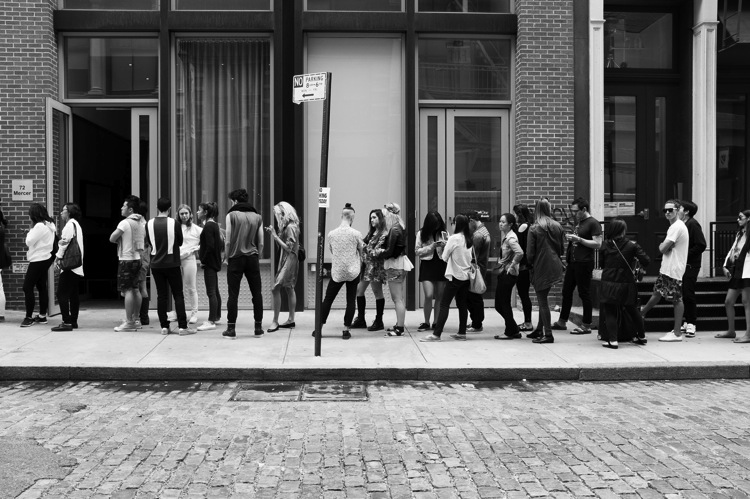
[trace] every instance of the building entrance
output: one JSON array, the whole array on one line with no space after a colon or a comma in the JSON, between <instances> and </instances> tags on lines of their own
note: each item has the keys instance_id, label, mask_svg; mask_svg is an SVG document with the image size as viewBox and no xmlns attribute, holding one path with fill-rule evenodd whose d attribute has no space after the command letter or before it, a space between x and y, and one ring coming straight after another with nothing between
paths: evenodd
<instances>
[{"instance_id":1,"label":"building entrance","mask_svg":"<svg viewBox=\"0 0 750 499\"><path fill-rule=\"evenodd\" d=\"M456 215L472 210L479 211L492 237L491 261L499 255L500 232L497 225L502 214L509 211L511 207L510 138L509 113L508 109L432 109L420 110L419 148L418 203L417 221L421 225L425 215L430 211L438 211L446 221L448 233L453 233L452 223ZM494 279L488 279L485 297L489 306L494 298ZM424 301L420 287L420 307Z\"/></svg>"}]
</instances>

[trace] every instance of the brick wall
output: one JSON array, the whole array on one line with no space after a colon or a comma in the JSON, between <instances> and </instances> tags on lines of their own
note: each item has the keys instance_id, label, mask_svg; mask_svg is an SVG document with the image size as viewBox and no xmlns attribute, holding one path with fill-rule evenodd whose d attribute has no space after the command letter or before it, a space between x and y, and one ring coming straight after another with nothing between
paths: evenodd
<instances>
[{"instance_id":1,"label":"brick wall","mask_svg":"<svg viewBox=\"0 0 750 499\"><path fill-rule=\"evenodd\" d=\"M515 0L518 19L515 84L515 142L516 202L528 203L533 208L534 200L546 195L555 207L558 220L562 209L567 207L574 196L574 52L573 0ZM559 289L551 295L551 304L559 304Z\"/></svg>"},{"instance_id":2,"label":"brick wall","mask_svg":"<svg viewBox=\"0 0 750 499\"><path fill-rule=\"evenodd\" d=\"M53 30L52 13L57 0L19 0L15 1L0 1L3 21L0 25L0 152L0 206L9 221L6 241L15 262L24 262L26 248L24 243L25 231L29 227L28 208L30 201L12 201L11 179L31 179L34 183L34 201L46 202L46 187L45 117L46 97L57 97L58 80L57 69L57 46ZM9 309L23 309L22 274L15 274L9 269L2 272L4 288Z\"/></svg>"}]
</instances>

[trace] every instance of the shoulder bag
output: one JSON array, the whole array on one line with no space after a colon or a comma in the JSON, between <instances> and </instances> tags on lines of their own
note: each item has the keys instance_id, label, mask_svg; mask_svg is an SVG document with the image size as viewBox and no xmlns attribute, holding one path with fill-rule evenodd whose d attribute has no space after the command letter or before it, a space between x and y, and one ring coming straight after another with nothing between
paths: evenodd
<instances>
[{"instance_id":1,"label":"shoulder bag","mask_svg":"<svg viewBox=\"0 0 750 499\"><path fill-rule=\"evenodd\" d=\"M632 267L627 261L617 245L613 240L612 242L613 244L622 258L625 262L632 275L634 280L636 283L642 281L645 271L641 266L639 261L636 259Z\"/></svg>"},{"instance_id":2,"label":"shoulder bag","mask_svg":"<svg viewBox=\"0 0 750 499\"><path fill-rule=\"evenodd\" d=\"M74 237L69 242L62 256L59 261L59 268L64 271L67 270L71 270L82 266L82 259L81 250L77 238L77 231L76 224L73 222L74 232Z\"/></svg>"},{"instance_id":3,"label":"shoulder bag","mask_svg":"<svg viewBox=\"0 0 750 499\"><path fill-rule=\"evenodd\" d=\"M472 257L471 266L469 272L469 291L476 294L484 294L487 288L481 271L476 260L476 255L472 246Z\"/></svg>"}]
</instances>

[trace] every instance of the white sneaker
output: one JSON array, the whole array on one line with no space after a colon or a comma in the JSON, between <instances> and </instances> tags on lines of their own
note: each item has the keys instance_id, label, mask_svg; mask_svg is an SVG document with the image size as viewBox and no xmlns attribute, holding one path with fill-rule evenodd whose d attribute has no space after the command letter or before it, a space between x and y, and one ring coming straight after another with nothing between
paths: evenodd
<instances>
[{"instance_id":1,"label":"white sneaker","mask_svg":"<svg viewBox=\"0 0 750 499\"><path fill-rule=\"evenodd\" d=\"M193 311L188 322L190 324L196 324L198 321L198 313L197 311Z\"/></svg>"},{"instance_id":2,"label":"white sneaker","mask_svg":"<svg viewBox=\"0 0 750 499\"><path fill-rule=\"evenodd\" d=\"M167 317L168 321L172 322L176 322L177 320L177 316L175 311L170 311L169 313L168 311Z\"/></svg>"},{"instance_id":3,"label":"white sneaker","mask_svg":"<svg viewBox=\"0 0 750 499\"><path fill-rule=\"evenodd\" d=\"M162 328L161 330L161 334L164 335L168 335L169 333L169 329L167 328Z\"/></svg>"},{"instance_id":4,"label":"white sneaker","mask_svg":"<svg viewBox=\"0 0 750 499\"><path fill-rule=\"evenodd\" d=\"M127 331L136 331L137 329L135 324L136 323L132 322L125 321L119 326L114 327L114 331L118 332Z\"/></svg>"},{"instance_id":5,"label":"white sneaker","mask_svg":"<svg viewBox=\"0 0 750 499\"><path fill-rule=\"evenodd\" d=\"M696 334L696 328L695 324L687 323L683 326L685 326L685 336L688 338L694 338Z\"/></svg>"},{"instance_id":6,"label":"white sneaker","mask_svg":"<svg viewBox=\"0 0 750 499\"><path fill-rule=\"evenodd\" d=\"M683 341L683 337L674 334L674 331L670 331L670 332L663 336L658 339L658 341L665 342L679 342Z\"/></svg>"},{"instance_id":7,"label":"white sneaker","mask_svg":"<svg viewBox=\"0 0 750 499\"><path fill-rule=\"evenodd\" d=\"M135 323L136 330L137 329L142 329L142 324L140 320L136 320Z\"/></svg>"},{"instance_id":8,"label":"white sneaker","mask_svg":"<svg viewBox=\"0 0 750 499\"><path fill-rule=\"evenodd\" d=\"M215 329L216 327L215 323L209 321L205 321L202 325L197 327L197 331L202 331Z\"/></svg>"},{"instance_id":9,"label":"white sneaker","mask_svg":"<svg viewBox=\"0 0 750 499\"><path fill-rule=\"evenodd\" d=\"M195 330L184 328L180 328L178 333L180 337L181 336L192 335L197 333L197 331Z\"/></svg>"}]
</instances>

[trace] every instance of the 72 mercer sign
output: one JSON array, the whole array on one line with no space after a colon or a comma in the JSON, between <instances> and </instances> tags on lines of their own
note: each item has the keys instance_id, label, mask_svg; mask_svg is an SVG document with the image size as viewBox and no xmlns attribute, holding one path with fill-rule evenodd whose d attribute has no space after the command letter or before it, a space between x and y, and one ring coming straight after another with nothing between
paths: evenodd
<instances>
[{"instance_id":1,"label":"72 mercer sign","mask_svg":"<svg viewBox=\"0 0 750 499\"><path fill-rule=\"evenodd\" d=\"M314 73L310 74L296 75L293 78L293 103L298 104L310 101L325 100L326 96L327 80L327 73Z\"/></svg>"}]
</instances>

